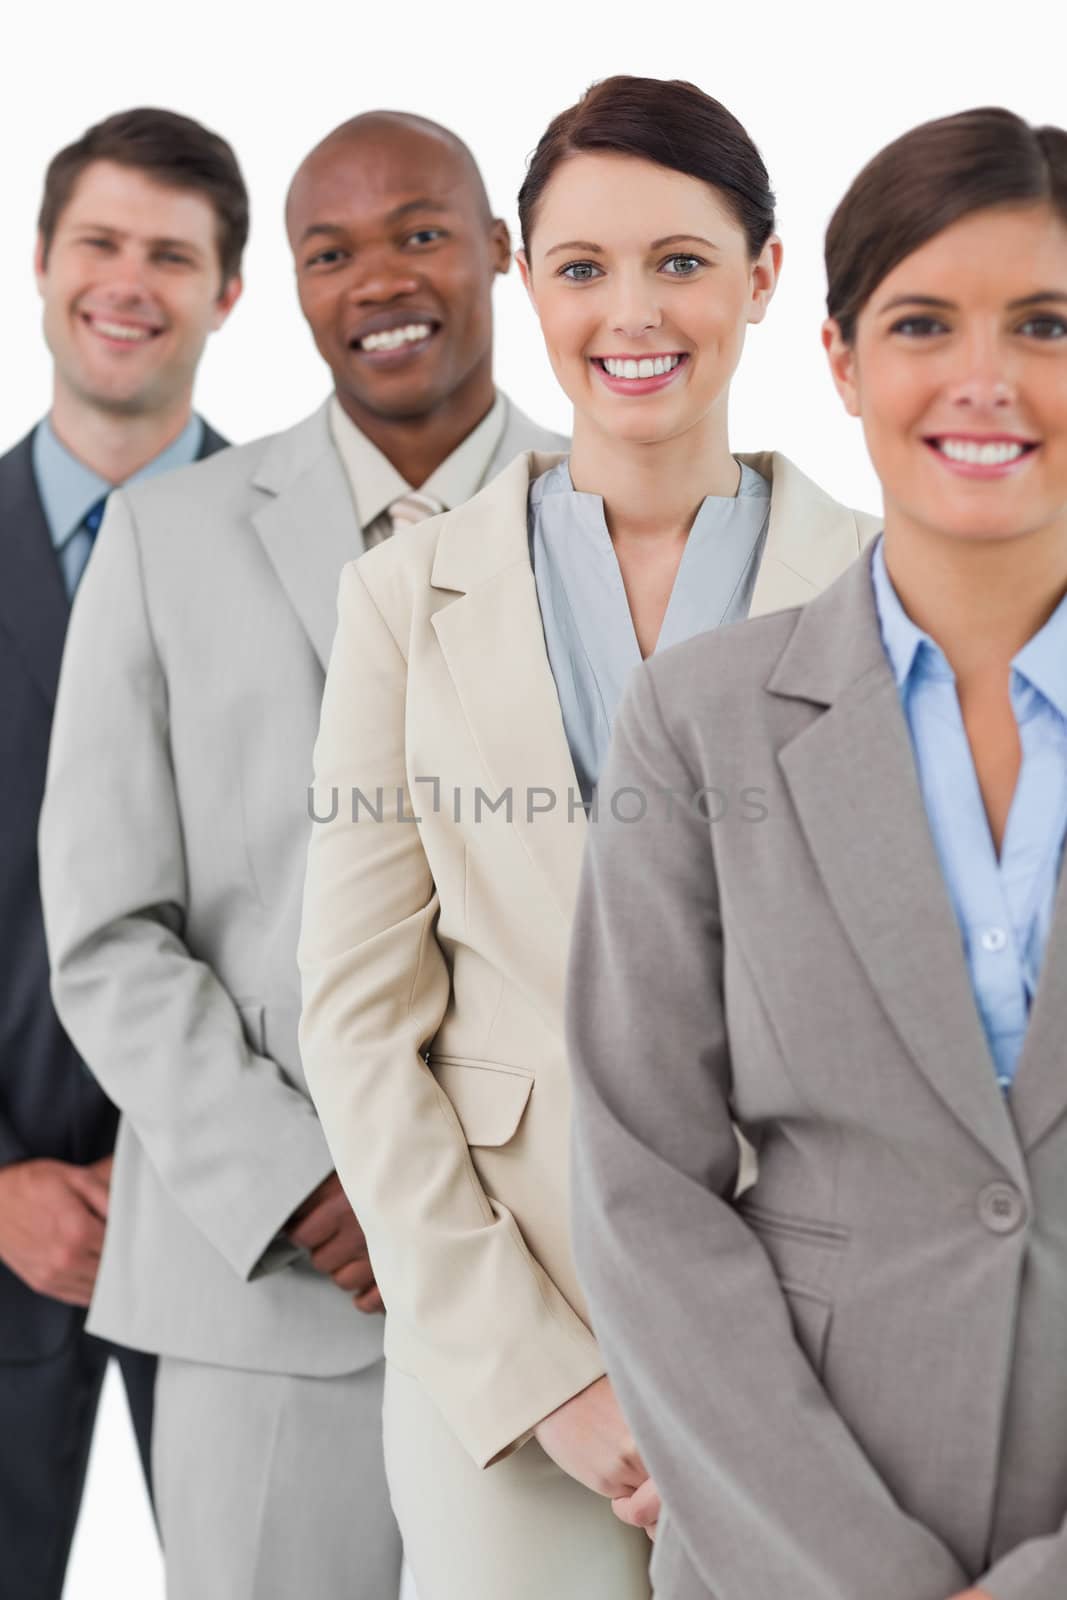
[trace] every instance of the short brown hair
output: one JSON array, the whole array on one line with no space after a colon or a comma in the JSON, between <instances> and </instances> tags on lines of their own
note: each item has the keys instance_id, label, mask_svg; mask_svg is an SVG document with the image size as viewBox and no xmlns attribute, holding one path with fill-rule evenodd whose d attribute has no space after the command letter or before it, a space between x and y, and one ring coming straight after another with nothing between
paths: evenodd
<instances>
[{"instance_id":1,"label":"short brown hair","mask_svg":"<svg viewBox=\"0 0 1067 1600\"><path fill-rule=\"evenodd\" d=\"M246 187L232 147L223 139L194 120L167 110L140 107L113 115L89 128L83 136L57 153L48 165L38 223L45 262L62 212L70 202L75 186L88 166L98 161L113 162L141 172L159 183L200 193L210 201L216 213L218 250L223 285L239 273L249 229L249 203Z\"/></svg>"},{"instance_id":2,"label":"short brown hair","mask_svg":"<svg viewBox=\"0 0 1067 1600\"><path fill-rule=\"evenodd\" d=\"M834 212L826 234L827 309L847 343L854 338L857 317L880 282L904 259L950 225L971 214L991 207L1046 202L1067 223L1067 132L1054 126L1035 127L1005 108L987 106L921 124L889 144L863 168Z\"/></svg>"},{"instance_id":3,"label":"short brown hair","mask_svg":"<svg viewBox=\"0 0 1067 1600\"><path fill-rule=\"evenodd\" d=\"M593 84L576 104L557 115L549 125L531 156L517 202L523 244L527 251L537 206L551 176L562 162L578 152L610 152L634 156L703 181L716 189L745 233L751 256L758 256L773 231L775 199L761 155L742 125L722 104L688 81L617 75Z\"/></svg>"}]
</instances>

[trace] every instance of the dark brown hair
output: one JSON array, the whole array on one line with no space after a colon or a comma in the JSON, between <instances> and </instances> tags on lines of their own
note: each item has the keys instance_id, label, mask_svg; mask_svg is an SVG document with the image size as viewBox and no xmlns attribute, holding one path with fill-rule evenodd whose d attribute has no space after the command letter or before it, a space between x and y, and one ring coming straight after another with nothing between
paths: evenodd
<instances>
[{"instance_id":1,"label":"dark brown hair","mask_svg":"<svg viewBox=\"0 0 1067 1600\"><path fill-rule=\"evenodd\" d=\"M211 202L217 217L217 241L223 286L239 272L249 229L249 205L246 187L233 150L227 142L192 119L167 110L140 108L118 113L89 128L83 136L57 153L48 166L38 224L46 262L60 216L70 201L77 183L88 166L98 160L116 163L141 172L161 184L200 193Z\"/></svg>"},{"instance_id":2,"label":"dark brown hair","mask_svg":"<svg viewBox=\"0 0 1067 1600\"><path fill-rule=\"evenodd\" d=\"M904 259L950 225L975 212L999 206L1046 202L1067 222L1067 132L1052 126L1034 127L1004 108L979 108L922 124L890 143L863 168L834 212L826 234L827 309L847 343L853 340L858 315L880 282Z\"/></svg>"},{"instance_id":3,"label":"dark brown hair","mask_svg":"<svg viewBox=\"0 0 1067 1600\"><path fill-rule=\"evenodd\" d=\"M610 152L634 156L701 180L717 190L745 233L751 257L758 256L774 229L775 199L763 159L742 125L724 106L689 82L618 75L593 84L576 104L554 117L531 156L517 202L523 245L527 250L537 207L550 177L562 162L579 152Z\"/></svg>"}]
</instances>

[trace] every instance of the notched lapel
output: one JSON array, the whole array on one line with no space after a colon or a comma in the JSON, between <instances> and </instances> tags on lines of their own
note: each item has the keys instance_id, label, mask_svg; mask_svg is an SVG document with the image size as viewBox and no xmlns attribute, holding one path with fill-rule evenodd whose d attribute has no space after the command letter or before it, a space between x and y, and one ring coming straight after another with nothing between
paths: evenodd
<instances>
[{"instance_id":1,"label":"notched lapel","mask_svg":"<svg viewBox=\"0 0 1067 1600\"><path fill-rule=\"evenodd\" d=\"M555 459L530 453L515 460L442 528L432 580L436 588L457 591L457 598L434 613L433 628L495 797L510 787L513 797L513 825L528 852L545 877L568 923L576 897L586 824L547 652L528 548L526 505L529 481ZM554 800L551 810L529 809L548 805L549 794Z\"/></svg>"},{"instance_id":2,"label":"notched lapel","mask_svg":"<svg viewBox=\"0 0 1067 1600\"><path fill-rule=\"evenodd\" d=\"M967 973L959 931L941 873L918 786L906 723L889 670L882 678L857 685L781 752L780 763L820 876L853 947L894 1026L915 1061L955 1116L1000 1163L1015 1171L1020 1155L1003 1103Z\"/></svg>"},{"instance_id":3,"label":"notched lapel","mask_svg":"<svg viewBox=\"0 0 1067 1600\"><path fill-rule=\"evenodd\" d=\"M948 1108L996 1160L1023 1180L1021 1151L1003 1101L969 980L959 932L927 822L906 721L893 677L883 654L867 567L855 566L804 612L769 686L772 692L811 700L828 708L780 751L779 762L820 877L857 956L902 1042Z\"/></svg>"},{"instance_id":4,"label":"notched lapel","mask_svg":"<svg viewBox=\"0 0 1067 1600\"><path fill-rule=\"evenodd\" d=\"M337 595L342 567L363 553L362 535L342 463L329 438L324 409L276 440L273 449L267 452L253 483L263 494L262 504L252 513L253 524L291 604L307 632L324 670L327 665L337 622Z\"/></svg>"}]
</instances>

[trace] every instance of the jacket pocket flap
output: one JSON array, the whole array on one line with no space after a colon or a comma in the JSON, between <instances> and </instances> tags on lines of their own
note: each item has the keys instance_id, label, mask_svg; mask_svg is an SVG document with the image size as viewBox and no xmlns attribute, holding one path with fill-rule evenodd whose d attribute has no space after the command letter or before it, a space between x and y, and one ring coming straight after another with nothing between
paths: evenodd
<instances>
[{"instance_id":1,"label":"jacket pocket flap","mask_svg":"<svg viewBox=\"0 0 1067 1600\"><path fill-rule=\"evenodd\" d=\"M508 1067L456 1058L431 1056L430 1065L438 1082L452 1103L469 1145L495 1147L505 1145L516 1133L531 1093L534 1080L532 1075Z\"/></svg>"},{"instance_id":2,"label":"jacket pocket flap","mask_svg":"<svg viewBox=\"0 0 1067 1600\"><path fill-rule=\"evenodd\" d=\"M843 1256L849 1241L849 1231L841 1226L773 1212L742 1200L737 1207L738 1213L757 1236L767 1252L783 1290L795 1290L808 1297L831 1299Z\"/></svg>"}]
</instances>

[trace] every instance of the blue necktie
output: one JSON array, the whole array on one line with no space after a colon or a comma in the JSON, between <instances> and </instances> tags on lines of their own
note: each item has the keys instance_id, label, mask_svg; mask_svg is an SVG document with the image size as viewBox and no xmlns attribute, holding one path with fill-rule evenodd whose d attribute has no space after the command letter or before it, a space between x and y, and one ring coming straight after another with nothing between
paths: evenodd
<instances>
[{"instance_id":1,"label":"blue necktie","mask_svg":"<svg viewBox=\"0 0 1067 1600\"><path fill-rule=\"evenodd\" d=\"M89 534L91 549L102 522L107 503L108 495L104 494L89 509L83 519L82 525Z\"/></svg>"}]
</instances>

